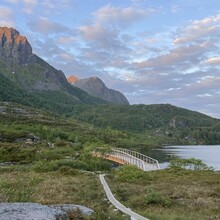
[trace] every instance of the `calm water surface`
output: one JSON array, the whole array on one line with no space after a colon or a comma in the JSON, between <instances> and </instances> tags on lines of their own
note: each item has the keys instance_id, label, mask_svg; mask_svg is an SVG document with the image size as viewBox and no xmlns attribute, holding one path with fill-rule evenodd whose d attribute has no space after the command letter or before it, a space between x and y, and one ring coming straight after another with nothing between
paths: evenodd
<instances>
[{"instance_id":1,"label":"calm water surface","mask_svg":"<svg viewBox=\"0 0 220 220\"><path fill-rule=\"evenodd\" d=\"M161 149L156 149L145 152L146 154L158 160L161 166L161 168L163 168L167 167L169 163L168 163L173 154L183 159L192 158L200 159L209 166L211 166L216 170L220 170L220 145L200 145L198 146L168 146L164 147Z\"/></svg>"}]
</instances>

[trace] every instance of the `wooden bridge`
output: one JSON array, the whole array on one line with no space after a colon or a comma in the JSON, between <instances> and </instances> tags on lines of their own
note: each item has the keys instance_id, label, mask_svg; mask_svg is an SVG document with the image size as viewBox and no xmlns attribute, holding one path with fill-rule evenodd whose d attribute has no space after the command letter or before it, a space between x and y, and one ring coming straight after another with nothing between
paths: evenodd
<instances>
[{"instance_id":1,"label":"wooden bridge","mask_svg":"<svg viewBox=\"0 0 220 220\"><path fill-rule=\"evenodd\" d=\"M116 148L112 148L110 152L104 153L96 152L98 151L93 152L93 155L97 157L101 157L108 160L121 164L131 164L136 166L144 171L156 170L160 169L160 167L158 161L152 158L140 153L126 149Z\"/></svg>"}]
</instances>

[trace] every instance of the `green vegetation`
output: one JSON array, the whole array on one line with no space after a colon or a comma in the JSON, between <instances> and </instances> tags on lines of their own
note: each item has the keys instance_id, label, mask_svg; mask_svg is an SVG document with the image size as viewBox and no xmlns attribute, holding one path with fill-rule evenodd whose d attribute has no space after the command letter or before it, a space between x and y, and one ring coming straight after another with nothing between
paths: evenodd
<instances>
[{"instance_id":1,"label":"green vegetation","mask_svg":"<svg viewBox=\"0 0 220 220\"><path fill-rule=\"evenodd\" d=\"M116 220L123 219L130 219L128 218L123 218L120 213L113 210L105 199L105 195L101 185L100 184L98 179L95 174L85 172L77 171L71 171L71 173L62 170L46 173L39 173L25 170L15 171L4 171L0 168L0 202L34 202L44 204L78 204L86 206L92 208L96 213L90 218L99 220L108 219ZM82 219L77 217L77 213L73 212L72 217L76 215L74 219Z\"/></svg>"},{"instance_id":2,"label":"green vegetation","mask_svg":"<svg viewBox=\"0 0 220 220\"><path fill-rule=\"evenodd\" d=\"M215 170L212 167L208 167L205 163L202 162L202 160L196 159L195 158L183 159L176 157L174 159L173 157L171 161L170 159L170 163L169 167L174 168L179 168L195 170Z\"/></svg>"},{"instance_id":3,"label":"green vegetation","mask_svg":"<svg viewBox=\"0 0 220 220\"><path fill-rule=\"evenodd\" d=\"M73 115L77 119L94 125L98 127L104 128L108 127L114 129L124 131L128 131L133 133L142 134L146 136L151 136L151 140L153 141L153 137L157 140L157 144L219 144L220 142L220 137L219 120L200 113L177 107L167 104L159 104L155 105L135 105L127 106L111 105L91 106L87 112L88 106L76 106L73 112L71 112L67 115ZM164 141L161 143L160 140Z\"/></svg>"},{"instance_id":4,"label":"green vegetation","mask_svg":"<svg viewBox=\"0 0 220 220\"><path fill-rule=\"evenodd\" d=\"M124 166L118 169L112 169L112 164L100 158L93 157L91 152L97 148L104 152L113 147L123 147L142 150L164 141L179 140L164 134L155 134L153 130L141 134L115 130L109 127L105 128L100 128L78 121L73 118L62 117L52 113L12 103L2 102L0 106L0 162L13 162L17 164L0 167L0 202L38 202L43 204L66 203L73 203L87 206L93 209L97 213L90 219L129 219L118 212L113 210L107 202L97 174L101 172L108 173L107 180L117 199L135 211L154 220L167 219L195 220L202 219L219 219L220 175L206 168L201 161L192 159L188 161L177 160L172 162L172 168L160 171L144 172L133 166ZM195 171L182 169L182 167L194 166ZM78 216L77 212L71 214Z\"/></svg>"},{"instance_id":5,"label":"green vegetation","mask_svg":"<svg viewBox=\"0 0 220 220\"><path fill-rule=\"evenodd\" d=\"M211 171L198 171L188 170L176 167L158 171L144 172L132 166L124 166L114 171L106 177L111 189L118 200L122 202L127 207L128 207L142 215L154 220L198 220L219 219L220 217L219 205L220 191L220 175Z\"/></svg>"},{"instance_id":6,"label":"green vegetation","mask_svg":"<svg viewBox=\"0 0 220 220\"><path fill-rule=\"evenodd\" d=\"M37 59L37 62L32 64L32 63L25 65L18 65L11 62L7 63L0 60L0 101L8 101L17 103L33 107L38 108L49 110L58 113L67 113L73 110L73 106L77 104L102 104L107 102L104 100L90 96L85 92L77 88L70 85L65 79L64 75L54 68L37 57L34 58ZM56 90L42 91L33 90L34 85L37 83L43 85L51 81L55 84L53 85L58 88ZM48 77L54 77L54 79L46 78L49 71ZM57 81L57 86L55 83Z\"/></svg>"},{"instance_id":7,"label":"green vegetation","mask_svg":"<svg viewBox=\"0 0 220 220\"><path fill-rule=\"evenodd\" d=\"M66 203L78 204L87 206L95 210L96 214L92 219L107 219L110 215L110 219L129 219L122 216L119 212L115 212L109 205L105 199L104 192L98 178L94 172L98 171L109 172L112 166L111 163L100 158L92 157L91 152L98 147L104 147L108 148L115 143L117 139L127 139L127 134L122 132L97 129L90 125L78 122L72 119L66 119L50 113L19 105L10 103L1 103L0 108L0 162L13 162L17 165L0 166L0 202L38 202L43 204ZM106 138L109 131L109 139ZM109 144L105 144L107 140Z\"/></svg>"}]
</instances>

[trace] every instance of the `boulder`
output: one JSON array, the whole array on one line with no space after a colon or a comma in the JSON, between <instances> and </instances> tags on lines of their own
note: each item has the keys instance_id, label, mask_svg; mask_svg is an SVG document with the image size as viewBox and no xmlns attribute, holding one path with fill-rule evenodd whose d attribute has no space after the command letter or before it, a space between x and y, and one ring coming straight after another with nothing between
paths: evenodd
<instances>
[{"instance_id":1,"label":"boulder","mask_svg":"<svg viewBox=\"0 0 220 220\"><path fill-rule=\"evenodd\" d=\"M57 220L55 219L63 220L67 220L68 218L68 213L78 210L83 214L81 215L90 215L94 213L94 211L86 207L78 205L68 204L61 204L46 206L48 205L43 205L36 203L0 203L0 220L53 220Z\"/></svg>"}]
</instances>

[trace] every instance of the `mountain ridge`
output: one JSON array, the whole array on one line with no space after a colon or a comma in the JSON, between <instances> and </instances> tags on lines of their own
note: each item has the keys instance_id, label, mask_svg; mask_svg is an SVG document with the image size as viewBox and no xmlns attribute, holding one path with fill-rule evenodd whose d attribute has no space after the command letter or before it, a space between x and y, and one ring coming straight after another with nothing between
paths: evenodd
<instances>
[{"instance_id":1,"label":"mountain ridge","mask_svg":"<svg viewBox=\"0 0 220 220\"><path fill-rule=\"evenodd\" d=\"M127 99L121 92L111 89L107 88L107 87L103 81L99 78L95 76L82 79L79 79L72 75L67 78L67 79L69 83L83 90L89 94L90 95L101 98L109 102L116 104L122 104L129 105L129 103Z\"/></svg>"}]
</instances>

